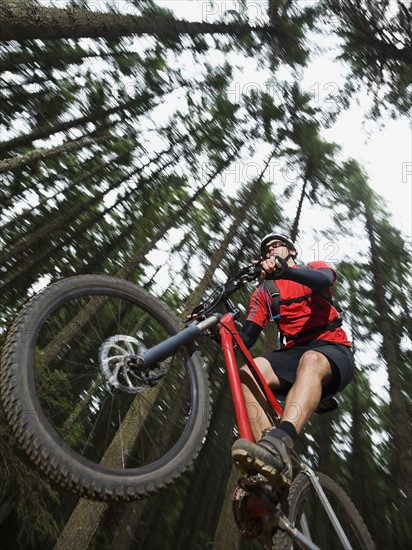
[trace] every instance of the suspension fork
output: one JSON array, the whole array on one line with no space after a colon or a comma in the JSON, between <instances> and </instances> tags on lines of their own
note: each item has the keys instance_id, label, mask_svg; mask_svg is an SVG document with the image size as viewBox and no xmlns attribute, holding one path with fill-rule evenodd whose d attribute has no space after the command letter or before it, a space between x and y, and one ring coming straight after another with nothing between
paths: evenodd
<instances>
[{"instance_id":1,"label":"suspension fork","mask_svg":"<svg viewBox=\"0 0 412 550\"><path fill-rule=\"evenodd\" d=\"M225 360L235 411L236 419L241 437L250 441L254 441L251 430L241 383L234 350L233 341L237 344L244 356L248 365L256 374L267 398L280 418L282 411L279 403L271 391L267 383L240 337L234 324L234 319L233 314L228 313L223 315L218 326L221 340L221 345Z\"/></svg>"}]
</instances>

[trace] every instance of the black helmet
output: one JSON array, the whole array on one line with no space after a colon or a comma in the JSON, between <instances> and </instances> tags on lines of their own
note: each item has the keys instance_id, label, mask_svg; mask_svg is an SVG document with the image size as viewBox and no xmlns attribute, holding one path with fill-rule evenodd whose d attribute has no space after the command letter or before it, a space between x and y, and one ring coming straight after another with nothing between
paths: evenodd
<instances>
[{"instance_id":1,"label":"black helmet","mask_svg":"<svg viewBox=\"0 0 412 550\"><path fill-rule=\"evenodd\" d=\"M295 244L293 242L290 238L282 234L276 232L272 232L264 236L261 241L260 248L261 258L264 258L265 254L265 250L267 243L275 239L277 239L286 245L291 249L295 250L295 255L292 257L296 257L297 255Z\"/></svg>"}]
</instances>

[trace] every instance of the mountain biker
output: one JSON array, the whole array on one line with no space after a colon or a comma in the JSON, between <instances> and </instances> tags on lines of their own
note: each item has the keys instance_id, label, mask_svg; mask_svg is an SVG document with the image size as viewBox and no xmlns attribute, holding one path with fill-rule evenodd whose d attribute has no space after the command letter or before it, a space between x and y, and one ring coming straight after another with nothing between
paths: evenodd
<instances>
[{"instance_id":1,"label":"mountain biker","mask_svg":"<svg viewBox=\"0 0 412 550\"><path fill-rule=\"evenodd\" d=\"M271 389L286 396L282 417L278 428L272 428L266 412L267 408L266 400L252 369L245 365L239 371L252 432L255 442L240 438L232 445L232 458L237 468L243 473L254 471L261 473L270 481L279 485L289 484L292 479L292 469L290 453L296 439L313 412L318 408L320 401L330 397L342 389L351 381L354 371L353 353L337 309L333 304L331 288L336 279L336 272L324 261L311 262L305 266L296 265L297 252L294 243L286 236L276 231L264 236L260 246L263 283L252 294L247 318L240 334L248 350L255 343L262 329L274 318L277 322L281 339L285 340L281 348L255 359L262 374ZM275 275L276 281L269 282Z\"/></svg>"}]
</instances>

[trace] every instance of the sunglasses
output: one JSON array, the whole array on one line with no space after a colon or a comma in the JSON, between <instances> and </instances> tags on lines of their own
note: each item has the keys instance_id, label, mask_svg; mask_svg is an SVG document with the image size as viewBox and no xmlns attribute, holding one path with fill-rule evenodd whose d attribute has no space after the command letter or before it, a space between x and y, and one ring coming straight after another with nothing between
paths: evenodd
<instances>
[{"instance_id":1,"label":"sunglasses","mask_svg":"<svg viewBox=\"0 0 412 550\"><path fill-rule=\"evenodd\" d=\"M265 248L265 253L267 253L271 250L273 249L273 250L281 247L285 247L288 246L284 243L279 241L275 241L275 242L268 244Z\"/></svg>"}]
</instances>

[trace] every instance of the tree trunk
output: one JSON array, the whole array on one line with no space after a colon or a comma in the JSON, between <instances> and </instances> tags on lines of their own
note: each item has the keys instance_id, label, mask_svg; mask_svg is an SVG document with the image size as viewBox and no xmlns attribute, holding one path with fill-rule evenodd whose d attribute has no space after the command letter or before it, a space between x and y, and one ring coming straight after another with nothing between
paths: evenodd
<instances>
[{"instance_id":1,"label":"tree trunk","mask_svg":"<svg viewBox=\"0 0 412 550\"><path fill-rule=\"evenodd\" d=\"M80 499L52 550L84 550L88 548L94 533L99 524L100 519L107 509L107 504L103 502L97 502L82 498Z\"/></svg>"},{"instance_id":2,"label":"tree trunk","mask_svg":"<svg viewBox=\"0 0 412 550\"><path fill-rule=\"evenodd\" d=\"M385 285L382 270L382 261L379 254L375 236L375 225L373 216L367 204L364 202L366 229L369 237L373 277L374 281L374 296L377 308L377 324L382 337L382 355L387 365L389 382L390 406L393 420L392 425L392 432L395 452L398 456L401 477L400 484L407 497L407 507L409 519L412 522L412 461L411 432L407 412L407 402L402 392L403 386L400 370L399 358L393 326L388 312L390 307L385 298Z\"/></svg>"},{"instance_id":3,"label":"tree trunk","mask_svg":"<svg viewBox=\"0 0 412 550\"><path fill-rule=\"evenodd\" d=\"M178 548L199 548L205 545L205 539L210 540L210 533L214 531L218 517L217 511L223 505L224 489L231 467L230 450L233 438L233 428L235 421L234 412L228 377L224 373L219 381L220 387L213 400L212 407L213 412L207 438L196 462L196 469L183 507L188 513L182 515L179 522L175 527L174 545ZM214 355L209 360L212 367L212 373L222 362L221 350L216 348Z\"/></svg>"},{"instance_id":4,"label":"tree trunk","mask_svg":"<svg viewBox=\"0 0 412 550\"><path fill-rule=\"evenodd\" d=\"M50 8L31 4L25 0L4 0L0 10L0 40L5 41L11 40L38 39L46 40L67 38L71 39L82 38L103 38L114 39L125 36L149 34L165 38L183 35L195 36L205 34L226 34L238 36L253 31L274 31L269 27L253 27L246 25L226 24L222 23L214 24L182 21L159 15L152 14L143 16L123 15L116 13L101 13L84 9L66 9Z\"/></svg>"},{"instance_id":5,"label":"tree trunk","mask_svg":"<svg viewBox=\"0 0 412 550\"><path fill-rule=\"evenodd\" d=\"M140 55L133 51L115 52L101 52L95 53L79 49L66 52L44 51L35 55L23 52L9 54L7 58L0 60L0 72L11 71L23 65L30 65L35 64L48 69L55 67L60 68L72 64L81 64L84 60L96 58L102 59L109 58L114 58L124 56L134 56L140 59Z\"/></svg>"},{"instance_id":6,"label":"tree trunk","mask_svg":"<svg viewBox=\"0 0 412 550\"><path fill-rule=\"evenodd\" d=\"M251 201L253 196L261 182L264 174L277 148L276 147L269 156L260 175L251 185L243 200L243 204L239 206L235 204L234 209L236 214L230 227L225 237L219 247L213 255L211 259L210 264L198 285L195 292L192 293L186 302L184 310L182 314L183 318L191 314L194 308L201 300L212 279L215 272L221 263L234 236L238 231L240 225L244 217L244 209L246 209L249 201Z\"/></svg>"},{"instance_id":7,"label":"tree trunk","mask_svg":"<svg viewBox=\"0 0 412 550\"><path fill-rule=\"evenodd\" d=\"M178 221L184 218L191 205L204 193L206 189L215 178L219 174L239 155L240 147L236 152L232 153L226 160L222 162L209 178L206 183L199 188L190 199L189 199L177 210L175 214L171 216L159 227L157 231L148 242L137 251L124 265L116 274L118 277L127 278L130 273L135 270L138 265L142 262L147 254L155 247L157 242L163 238L169 230L175 226Z\"/></svg>"},{"instance_id":8,"label":"tree trunk","mask_svg":"<svg viewBox=\"0 0 412 550\"><path fill-rule=\"evenodd\" d=\"M365 468L369 458L364 451L369 442L369 436L368 429L364 424L361 401L362 373L355 373L355 377L350 387L350 412L352 419L352 426L351 430L352 440L352 465L350 469L352 491L351 495L355 503L363 518L367 518L367 504L370 493L367 489L365 482L367 478L367 474ZM356 320L362 318L358 305L358 298L355 287L355 283L351 280L349 283L350 290L349 291L350 315L348 320L351 328L352 336L352 341L355 357L355 364L357 361L356 351L357 343L361 338Z\"/></svg>"},{"instance_id":9,"label":"tree trunk","mask_svg":"<svg viewBox=\"0 0 412 550\"><path fill-rule=\"evenodd\" d=\"M35 129L30 133L21 135L4 142L0 143L0 154L29 144L39 139L45 139L59 132L67 131L72 128L82 126L88 123L93 123L106 117L132 107L138 107L143 112L147 110L149 101L155 97L151 94L145 92L140 95L116 106L108 109L102 109L75 119L58 123L51 126L43 126ZM2 8L0 6L0 14Z\"/></svg>"},{"instance_id":10,"label":"tree trunk","mask_svg":"<svg viewBox=\"0 0 412 550\"><path fill-rule=\"evenodd\" d=\"M145 499L128 504L119 522L117 532L114 539L108 547L107 550L122 550L133 549L134 534L141 520L143 512L144 512L149 499Z\"/></svg>"},{"instance_id":11,"label":"tree trunk","mask_svg":"<svg viewBox=\"0 0 412 550\"><path fill-rule=\"evenodd\" d=\"M327 475L334 475L333 468L330 461L331 456L332 436L332 422L330 417L327 413L322 415L318 415L316 419L317 431L317 435L316 439L318 446L318 469Z\"/></svg>"},{"instance_id":12,"label":"tree trunk","mask_svg":"<svg viewBox=\"0 0 412 550\"><path fill-rule=\"evenodd\" d=\"M87 547L93 535L99 524L100 520L107 508L107 504L100 502L92 502L87 499L80 499L69 520L66 524L55 546L55 550L59 549L64 550L68 549L79 550ZM121 437L123 453L127 456L143 425L145 417L145 413L139 411L142 405L139 394L130 407L113 439L107 449L100 463L109 467L119 468L121 464L122 458L119 453L119 440ZM155 402L161 386L159 385L145 392L146 400L144 407L144 411Z\"/></svg>"},{"instance_id":13,"label":"tree trunk","mask_svg":"<svg viewBox=\"0 0 412 550\"><path fill-rule=\"evenodd\" d=\"M306 174L305 173L304 181L299 201L297 210L293 224L291 232L291 240L294 241L296 240L299 233L299 229L300 219L302 211L303 206L303 202L306 195L306 190L308 182L308 179Z\"/></svg>"},{"instance_id":14,"label":"tree trunk","mask_svg":"<svg viewBox=\"0 0 412 550\"><path fill-rule=\"evenodd\" d=\"M61 154L63 155L77 150L90 145L102 143L111 139L117 139L109 135L104 136L86 137L67 142L59 146L53 147L49 149L38 149L26 154L6 159L0 162L0 174L25 166L31 165L39 162L45 159L53 157Z\"/></svg>"}]
</instances>

